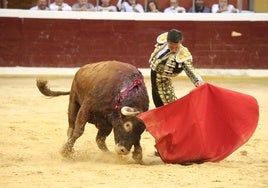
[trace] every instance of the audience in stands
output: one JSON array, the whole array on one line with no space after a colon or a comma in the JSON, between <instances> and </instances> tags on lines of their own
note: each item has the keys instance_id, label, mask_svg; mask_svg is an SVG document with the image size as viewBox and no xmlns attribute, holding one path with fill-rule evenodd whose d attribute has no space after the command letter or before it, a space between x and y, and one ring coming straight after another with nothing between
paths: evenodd
<instances>
[{"instance_id":1,"label":"audience in stands","mask_svg":"<svg viewBox=\"0 0 268 188\"><path fill-rule=\"evenodd\" d=\"M159 7L156 1L152 0L147 3L147 7L145 8L147 8L147 12L157 13L161 12L159 11Z\"/></svg>"},{"instance_id":2,"label":"audience in stands","mask_svg":"<svg viewBox=\"0 0 268 188\"><path fill-rule=\"evenodd\" d=\"M188 11L189 13L193 12L191 13L209 13L211 12L210 8L206 7L205 4L205 0L195 0L194 4L195 5L191 7Z\"/></svg>"},{"instance_id":3,"label":"audience in stands","mask_svg":"<svg viewBox=\"0 0 268 188\"><path fill-rule=\"evenodd\" d=\"M94 7L95 6L87 1L89 0L78 0L78 2L74 4L73 3L72 10L75 11L95 11Z\"/></svg>"},{"instance_id":4,"label":"audience in stands","mask_svg":"<svg viewBox=\"0 0 268 188\"><path fill-rule=\"evenodd\" d=\"M118 0L117 6L112 5L110 0L98 0L99 4L97 3L96 7L91 3L87 0L77 0L78 2L70 6L62 0L56 0L47 7L47 0L37 0L37 5L29 9L32 10L41 10L64 11L71 11L69 10L78 11L90 11L111 12L115 12L119 11L124 12L136 12L140 13L144 12L143 5L138 3L136 0ZM228 4L228 0L217 0L218 3L212 5L211 9L205 6L205 0L195 0L193 5L188 11L189 13L193 12L194 13L237 13L240 11L231 4ZM169 0L170 6L164 9L163 13L185 13L186 9L179 5L179 0ZM159 6L156 0L149 0L146 6L146 11L149 12L160 13Z\"/></svg>"},{"instance_id":5,"label":"audience in stands","mask_svg":"<svg viewBox=\"0 0 268 188\"><path fill-rule=\"evenodd\" d=\"M212 13L238 13L239 11L239 10L235 8L232 4L228 4L228 0L218 0L218 4L213 4L212 7Z\"/></svg>"},{"instance_id":6,"label":"audience in stands","mask_svg":"<svg viewBox=\"0 0 268 188\"><path fill-rule=\"evenodd\" d=\"M72 9L73 8L66 3L64 3L64 0L55 0L53 4L52 2L49 7L50 10L55 11L71 11Z\"/></svg>"},{"instance_id":7,"label":"audience in stands","mask_svg":"<svg viewBox=\"0 0 268 188\"><path fill-rule=\"evenodd\" d=\"M170 0L170 6L164 10L164 13L185 13L186 11L187 10L183 7L179 6L179 0Z\"/></svg>"},{"instance_id":8,"label":"audience in stands","mask_svg":"<svg viewBox=\"0 0 268 188\"><path fill-rule=\"evenodd\" d=\"M32 10L49 10L49 8L47 6L47 0L38 0L37 3L37 5L29 9Z\"/></svg>"},{"instance_id":9,"label":"audience in stands","mask_svg":"<svg viewBox=\"0 0 268 188\"><path fill-rule=\"evenodd\" d=\"M100 5L97 5L95 8L96 11L105 12L117 12L117 10L116 6L110 4L110 0L100 0Z\"/></svg>"},{"instance_id":10,"label":"audience in stands","mask_svg":"<svg viewBox=\"0 0 268 188\"><path fill-rule=\"evenodd\" d=\"M123 12L135 12L140 13L144 12L144 9L142 5L136 2L136 0L118 0L117 6L120 11Z\"/></svg>"}]
</instances>

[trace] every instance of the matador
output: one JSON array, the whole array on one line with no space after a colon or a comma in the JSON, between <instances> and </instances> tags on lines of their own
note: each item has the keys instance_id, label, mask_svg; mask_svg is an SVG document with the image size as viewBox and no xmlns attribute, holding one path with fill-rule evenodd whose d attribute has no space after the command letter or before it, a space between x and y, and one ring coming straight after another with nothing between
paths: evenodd
<instances>
[{"instance_id":1,"label":"matador","mask_svg":"<svg viewBox=\"0 0 268 188\"><path fill-rule=\"evenodd\" d=\"M182 45L182 33L175 29L173 29L168 32L163 33L158 36L156 40L157 42L154 50L151 56L149 61L151 69L151 75L152 95L155 106L158 107L165 105L176 100L177 98L175 94L171 79L179 74L184 70L186 74L189 77L193 84L197 87L203 84L203 80L199 74L195 70L192 64L192 56L190 52L187 48Z\"/></svg>"}]
</instances>

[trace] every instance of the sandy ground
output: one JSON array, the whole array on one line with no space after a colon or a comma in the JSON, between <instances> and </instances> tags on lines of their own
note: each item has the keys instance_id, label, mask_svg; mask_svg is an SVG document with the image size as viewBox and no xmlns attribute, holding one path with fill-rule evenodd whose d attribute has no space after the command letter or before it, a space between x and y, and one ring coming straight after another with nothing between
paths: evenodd
<instances>
[{"instance_id":1,"label":"sandy ground","mask_svg":"<svg viewBox=\"0 0 268 188\"><path fill-rule=\"evenodd\" d=\"M260 108L260 116L257 130L248 142L223 161L216 163L193 164L188 166L169 164L164 164L159 158L154 156L154 140L148 132L143 133L141 142L144 153L144 165L137 164L128 156L120 157L115 154L114 150L113 133L108 137L107 143L111 153L104 153L99 150L95 143L96 128L88 123L85 132L77 141L75 145L76 154L74 160L69 160L62 157L59 152L66 140L68 96L53 98L48 98L41 95L35 85L35 78L0 78L0 114L1 118L0 145L0 187L68 187L72 188L87 187L148 187L152 188L157 187L177 187L205 187L222 188L236 187L243 188L247 187L254 188L268 187L268 78L214 77L206 77L206 81L216 85L252 95L257 98ZM50 77L50 87L59 90L69 90L73 78L60 78ZM186 77L176 78L175 85L178 89L177 93L179 97L188 93L194 87ZM145 80L150 93L149 79ZM154 107L151 101L150 108Z\"/></svg>"}]
</instances>

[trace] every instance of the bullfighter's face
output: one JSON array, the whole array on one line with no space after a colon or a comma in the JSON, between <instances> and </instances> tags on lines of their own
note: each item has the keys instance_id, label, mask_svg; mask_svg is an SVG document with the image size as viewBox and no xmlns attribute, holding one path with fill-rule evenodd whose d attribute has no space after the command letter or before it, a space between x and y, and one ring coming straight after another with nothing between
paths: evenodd
<instances>
[{"instance_id":1,"label":"bullfighter's face","mask_svg":"<svg viewBox=\"0 0 268 188\"><path fill-rule=\"evenodd\" d=\"M180 50L181 42L176 43L172 42L168 42L168 47L171 53L174 54L178 52Z\"/></svg>"},{"instance_id":2,"label":"bullfighter's face","mask_svg":"<svg viewBox=\"0 0 268 188\"><path fill-rule=\"evenodd\" d=\"M117 153L121 155L125 155L129 153L133 145L139 146L140 142L141 135L145 129L145 126L142 121L134 116L135 117L128 117L126 116L121 118L113 125L115 144L116 144L115 149Z\"/></svg>"}]
</instances>

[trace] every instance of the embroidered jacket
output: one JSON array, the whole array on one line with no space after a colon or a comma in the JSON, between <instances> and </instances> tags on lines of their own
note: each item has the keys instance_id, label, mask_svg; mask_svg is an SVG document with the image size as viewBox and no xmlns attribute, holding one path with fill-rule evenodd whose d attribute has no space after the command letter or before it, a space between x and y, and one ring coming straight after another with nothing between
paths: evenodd
<instances>
[{"instance_id":1,"label":"embroidered jacket","mask_svg":"<svg viewBox=\"0 0 268 188\"><path fill-rule=\"evenodd\" d=\"M163 56L162 56L165 51L168 50L167 43L167 33L163 33L157 37L157 43L153 52L151 55L149 62L151 68L163 77L171 78L176 76L184 70L187 75L195 85L197 81L202 81L202 79L199 74L197 74L193 66L192 65L192 56L188 49L182 45L181 44L180 49L177 54L174 54L168 53Z\"/></svg>"},{"instance_id":2,"label":"embroidered jacket","mask_svg":"<svg viewBox=\"0 0 268 188\"><path fill-rule=\"evenodd\" d=\"M156 72L156 85L158 93L163 103L166 104L171 102L177 99L175 95L174 88L172 85L171 78L176 76L184 70L188 77L191 79L192 83L196 85L198 81L203 81L200 75L196 73L195 69L192 65L192 56L188 49L182 45L181 45L179 50L177 54L170 53L168 48L167 41L167 33L163 33L157 37L157 43L149 61L151 69Z\"/></svg>"}]
</instances>

